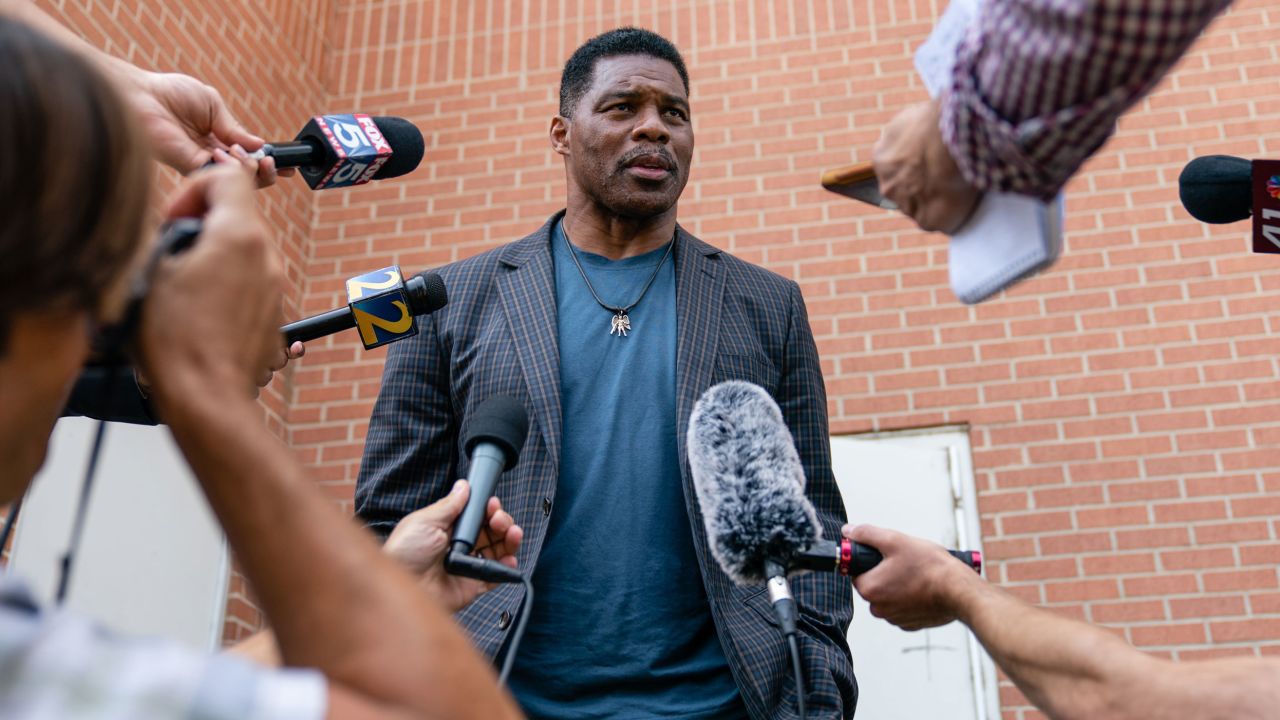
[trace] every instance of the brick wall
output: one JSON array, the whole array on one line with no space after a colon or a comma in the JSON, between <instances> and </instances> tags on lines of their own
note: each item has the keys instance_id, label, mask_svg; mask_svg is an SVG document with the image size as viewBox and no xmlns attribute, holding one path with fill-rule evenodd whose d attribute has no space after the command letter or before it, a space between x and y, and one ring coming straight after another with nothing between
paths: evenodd
<instances>
[{"instance_id":1,"label":"brick wall","mask_svg":"<svg viewBox=\"0 0 1280 720\"><path fill-rule=\"evenodd\" d=\"M295 183L264 193L297 279L296 310L311 314L337 305L345 277L395 261L412 271L472 255L534 230L562 202L562 168L546 141L561 63L583 39L623 23L651 27L678 43L691 69L697 150L680 220L702 238L801 282L822 354L835 433L965 422L971 426L990 577L1030 600L1112 628L1138 647L1178 659L1280 650L1280 495L1280 393L1275 356L1280 353L1277 258L1249 255L1246 225L1210 229L1191 220L1177 203L1176 176L1187 160L1205 153L1280 155L1280 67L1276 40L1280 10L1264 0L1244 0L1218 22L1158 91L1125 119L1116 136L1069 187L1067 248L1063 260L1049 273L975 309L958 305L946 285L946 239L914 232L902 219L824 192L816 183L822 169L867 158L882 124L899 109L926 96L909 59L945 3L904 0L608 2L457 2L342 0L262 6L141 3L141 11L95 8L88 21L66 0L63 11L91 35L154 66L171 63L215 82L265 135L289 136L312 109L403 115L423 128L428 148L423 168L401 180L311 197ZM346 335L315 343L268 405L319 482L348 508L384 352L365 353ZM1002 696L1006 718L1038 717L1008 685ZM277 20L265 28L249 20L251 6ZM185 36L149 28L189 27Z\"/></svg>"}]
</instances>

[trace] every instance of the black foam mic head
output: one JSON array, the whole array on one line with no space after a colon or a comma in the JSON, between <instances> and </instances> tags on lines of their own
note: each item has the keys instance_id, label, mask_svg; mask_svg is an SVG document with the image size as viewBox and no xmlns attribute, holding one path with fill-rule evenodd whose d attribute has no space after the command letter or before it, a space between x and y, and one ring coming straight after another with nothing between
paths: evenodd
<instances>
[{"instance_id":1,"label":"black foam mic head","mask_svg":"<svg viewBox=\"0 0 1280 720\"><path fill-rule=\"evenodd\" d=\"M709 388L693 407L686 439L693 481L714 557L733 581L742 585L767 581L766 560L788 565L793 557L820 537L820 528L814 508L804 494L805 482L804 471L791 434L776 403L761 387L742 381L728 381Z\"/></svg>"},{"instance_id":2,"label":"black foam mic head","mask_svg":"<svg viewBox=\"0 0 1280 720\"><path fill-rule=\"evenodd\" d=\"M392 149L392 155L372 178L376 180L392 178L407 174L417 168L424 156L425 148L423 135L414 124L402 118L393 116L374 116L372 119Z\"/></svg>"},{"instance_id":3,"label":"black foam mic head","mask_svg":"<svg viewBox=\"0 0 1280 720\"><path fill-rule=\"evenodd\" d=\"M490 442L502 448L507 460L504 470L509 470L516 464L528 430L528 418L524 406L517 400L509 396L495 395L484 400L475 409L466 424L463 442L464 450L469 456L479 442Z\"/></svg>"},{"instance_id":4,"label":"black foam mic head","mask_svg":"<svg viewBox=\"0 0 1280 720\"><path fill-rule=\"evenodd\" d=\"M447 305L448 299L445 283L439 274L427 271L423 271L416 274L406 282L406 290L408 297L410 311L414 315L424 315L429 314Z\"/></svg>"},{"instance_id":5,"label":"black foam mic head","mask_svg":"<svg viewBox=\"0 0 1280 720\"><path fill-rule=\"evenodd\" d=\"M1252 212L1252 161L1236 157L1223 155L1211 155L1197 158L1188 163L1179 176L1179 193L1182 204L1189 214L1201 222L1213 224L1226 224L1249 218Z\"/></svg>"}]
</instances>

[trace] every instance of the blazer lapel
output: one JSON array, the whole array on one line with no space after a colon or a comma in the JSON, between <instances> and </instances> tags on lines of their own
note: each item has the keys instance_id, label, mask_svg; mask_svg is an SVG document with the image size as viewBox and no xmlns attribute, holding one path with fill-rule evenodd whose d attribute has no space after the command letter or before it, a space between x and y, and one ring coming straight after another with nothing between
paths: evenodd
<instances>
[{"instance_id":1,"label":"blazer lapel","mask_svg":"<svg viewBox=\"0 0 1280 720\"><path fill-rule=\"evenodd\" d=\"M509 246L499 258L506 271L498 274L500 295L510 335L530 394L531 410L541 429L553 470L557 475L561 442L562 419L556 302L554 271L549 245L551 227L563 214L562 210L535 233Z\"/></svg>"},{"instance_id":2,"label":"blazer lapel","mask_svg":"<svg viewBox=\"0 0 1280 720\"><path fill-rule=\"evenodd\" d=\"M678 449L687 500L692 508L696 504L688 469L686 439L688 423L694 405L711 380L716 360L724 277L718 256L721 251L701 241L679 228L676 260L677 366Z\"/></svg>"}]
</instances>

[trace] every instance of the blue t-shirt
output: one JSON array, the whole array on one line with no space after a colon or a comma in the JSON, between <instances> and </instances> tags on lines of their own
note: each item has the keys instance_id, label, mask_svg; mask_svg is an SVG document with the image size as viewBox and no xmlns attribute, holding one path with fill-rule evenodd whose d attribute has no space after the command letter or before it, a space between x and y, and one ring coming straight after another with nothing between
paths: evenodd
<instances>
[{"instance_id":1,"label":"blue t-shirt","mask_svg":"<svg viewBox=\"0 0 1280 720\"><path fill-rule=\"evenodd\" d=\"M632 327L628 336L610 335L612 314L595 303L571 257L559 223L551 235L555 271L563 419L560 473L547 535L533 574L535 598L527 633L520 646L509 684L528 717L567 720L592 718L716 720L747 717L714 626L693 544L677 451L675 262L664 247L644 255L617 261L574 250L603 302L621 306L634 300L661 260L662 266L643 300L629 313Z\"/></svg>"}]
</instances>

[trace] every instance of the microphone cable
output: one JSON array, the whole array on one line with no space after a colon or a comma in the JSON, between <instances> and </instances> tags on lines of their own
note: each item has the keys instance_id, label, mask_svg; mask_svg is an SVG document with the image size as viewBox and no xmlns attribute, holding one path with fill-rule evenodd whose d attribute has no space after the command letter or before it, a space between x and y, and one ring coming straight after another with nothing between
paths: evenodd
<instances>
[{"instance_id":1,"label":"microphone cable","mask_svg":"<svg viewBox=\"0 0 1280 720\"><path fill-rule=\"evenodd\" d=\"M791 655L797 692L797 701L799 720L807 720L804 679L803 674L801 657L795 633L787 635L790 654Z\"/></svg>"},{"instance_id":2,"label":"microphone cable","mask_svg":"<svg viewBox=\"0 0 1280 720\"><path fill-rule=\"evenodd\" d=\"M525 590L525 597L516 626L513 631L508 649L499 676L499 685L505 687L521 640L526 629L531 613L534 595L531 579L525 574L521 579Z\"/></svg>"}]
</instances>

